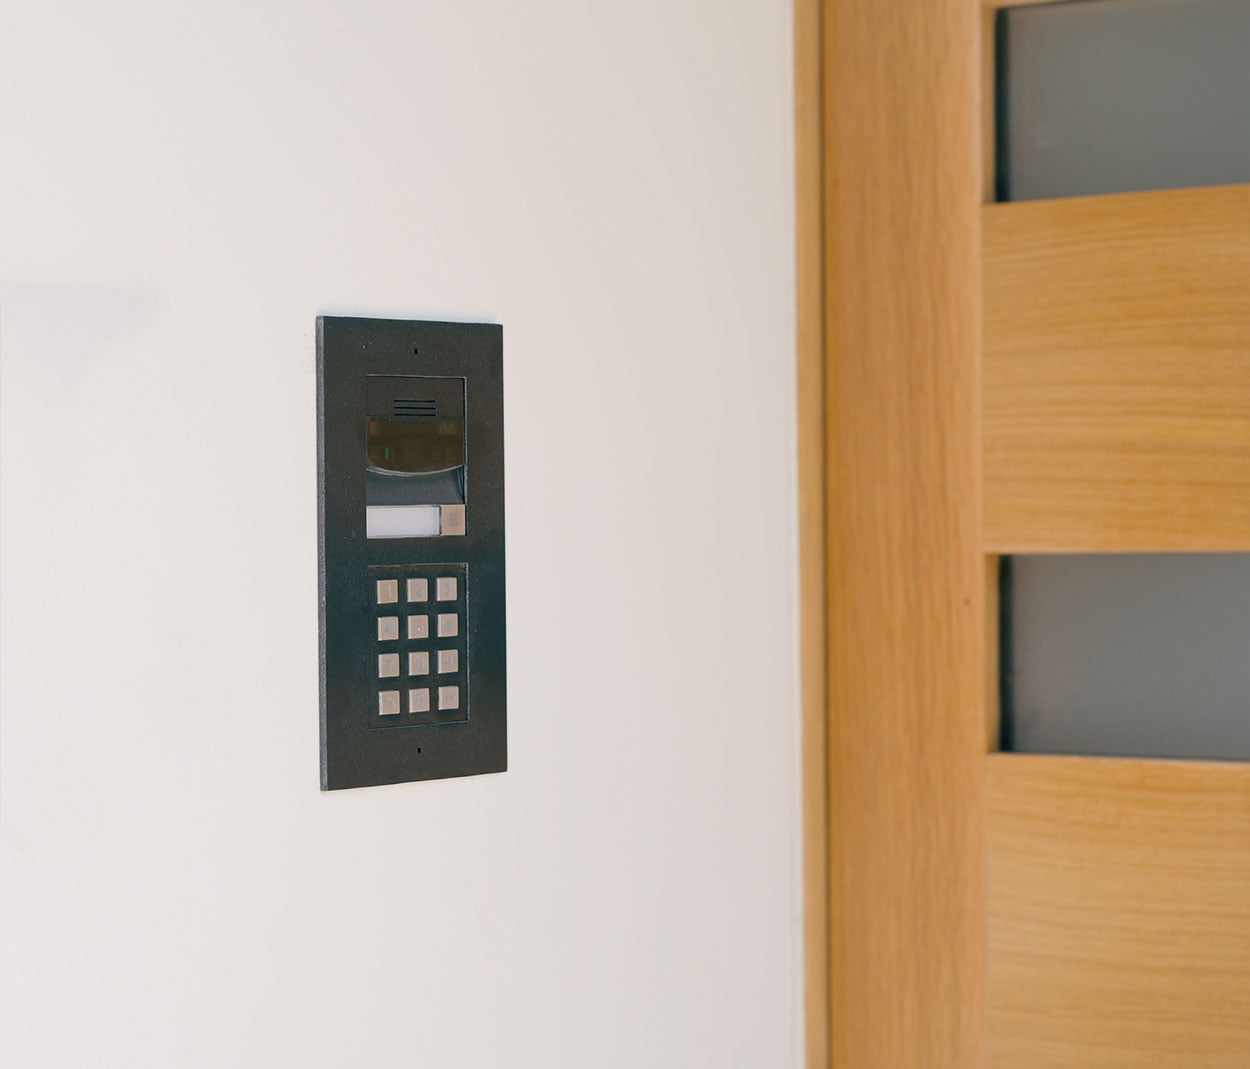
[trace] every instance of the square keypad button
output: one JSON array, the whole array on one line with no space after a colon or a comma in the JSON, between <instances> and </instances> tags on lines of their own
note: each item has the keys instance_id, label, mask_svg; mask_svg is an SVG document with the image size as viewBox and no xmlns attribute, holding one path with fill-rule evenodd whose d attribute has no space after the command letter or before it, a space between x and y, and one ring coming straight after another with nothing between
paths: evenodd
<instances>
[{"instance_id":1,"label":"square keypad button","mask_svg":"<svg viewBox=\"0 0 1250 1069\"><path fill-rule=\"evenodd\" d=\"M392 729L461 722L469 718L467 582L467 564L370 565L370 593L375 606L376 642L370 668L376 663L369 716L372 727Z\"/></svg>"}]
</instances>

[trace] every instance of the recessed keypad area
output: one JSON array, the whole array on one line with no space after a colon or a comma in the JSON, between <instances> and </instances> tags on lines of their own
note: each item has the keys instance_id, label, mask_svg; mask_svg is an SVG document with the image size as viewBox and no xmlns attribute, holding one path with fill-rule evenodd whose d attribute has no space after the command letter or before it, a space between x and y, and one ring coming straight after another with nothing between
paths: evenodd
<instances>
[{"instance_id":1,"label":"recessed keypad area","mask_svg":"<svg viewBox=\"0 0 1250 1069\"><path fill-rule=\"evenodd\" d=\"M368 713L371 726L378 728L452 723L468 720L466 587L467 564L376 566L368 569L374 622L375 695Z\"/></svg>"}]
</instances>

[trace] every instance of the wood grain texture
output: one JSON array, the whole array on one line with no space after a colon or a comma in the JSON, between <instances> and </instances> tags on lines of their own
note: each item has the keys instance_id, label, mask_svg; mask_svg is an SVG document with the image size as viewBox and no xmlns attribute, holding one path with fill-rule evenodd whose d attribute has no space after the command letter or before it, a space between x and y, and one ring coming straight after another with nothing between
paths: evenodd
<instances>
[{"instance_id":1,"label":"wood grain texture","mask_svg":"<svg viewBox=\"0 0 1250 1069\"><path fill-rule=\"evenodd\" d=\"M811 1069L827 1069L830 1055L829 988L829 864L827 802L827 630L825 622L825 496L823 195L820 0L794 0L796 186L797 374L799 489L799 535L803 756L806 1064Z\"/></svg>"},{"instance_id":2,"label":"wood grain texture","mask_svg":"<svg viewBox=\"0 0 1250 1069\"><path fill-rule=\"evenodd\" d=\"M982 780L985 743L984 559L981 552L979 407L980 9L966 0L835 0L824 5L827 527L832 1064L840 1069L973 1069L984 1063Z\"/></svg>"},{"instance_id":3,"label":"wood grain texture","mask_svg":"<svg viewBox=\"0 0 1250 1069\"><path fill-rule=\"evenodd\" d=\"M981 101L981 147L982 199L986 204L995 202L997 188L997 165L996 96L997 74L996 68L997 50L996 38L997 6L986 4L981 11L980 53L982 86Z\"/></svg>"},{"instance_id":4,"label":"wood grain texture","mask_svg":"<svg viewBox=\"0 0 1250 1069\"><path fill-rule=\"evenodd\" d=\"M985 539L991 552L1063 551L1250 550L1250 186L1222 187L991 205L984 207Z\"/></svg>"},{"instance_id":5,"label":"wood grain texture","mask_svg":"<svg viewBox=\"0 0 1250 1069\"><path fill-rule=\"evenodd\" d=\"M998 1069L1241 1069L1250 1064L1250 765L994 754L988 758L988 806L991 1063Z\"/></svg>"},{"instance_id":6,"label":"wood grain texture","mask_svg":"<svg viewBox=\"0 0 1250 1069\"><path fill-rule=\"evenodd\" d=\"M986 555L985 560L985 583L984 590L985 628L984 632L985 646L985 748L988 753L999 750L1001 738L1002 703L1001 698L1001 614L1000 581L1001 559L995 555Z\"/></svg>"}]
</instances>

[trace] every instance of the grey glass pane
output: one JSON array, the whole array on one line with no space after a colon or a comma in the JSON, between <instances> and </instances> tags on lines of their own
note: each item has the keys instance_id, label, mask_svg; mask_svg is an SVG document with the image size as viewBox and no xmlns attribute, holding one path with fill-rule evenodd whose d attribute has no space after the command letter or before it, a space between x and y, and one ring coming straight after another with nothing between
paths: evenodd
<instances>
[{"instance_id":1,"label":"grey glass pane","mask_svg":"<svg viewBox=\"0 0 1250 1069\"><path fill-rule=\"evenodd\" d=\"M1017 200L1244 182L1250 181L1250 0L1079 0L1005 9L998 17L998 199Z\"/></svg>"},{"instance_id":2,"label":"grey glass pane","mask_svg":"<svg viewBox=\"0 0 1250 1069\"><path fill-rule=\"evenodd\" d=\"M1250 554L1102 554L1062 556L1017 556L1005 564L1003 579L1003 748L1032 752L1250 760Z\"/></svg>"}]
</instances>

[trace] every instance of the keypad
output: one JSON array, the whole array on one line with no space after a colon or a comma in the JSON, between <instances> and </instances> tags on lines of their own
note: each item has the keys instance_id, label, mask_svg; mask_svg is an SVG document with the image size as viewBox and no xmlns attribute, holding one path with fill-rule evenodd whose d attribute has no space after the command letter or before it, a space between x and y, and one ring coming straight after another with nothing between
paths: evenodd
<instances>
[{"instance_id":1,"label":"keypad","mask_svg":"<svg viewBox=\"0 0 1250 1069\"><path fill-rule=\"evenodd\" d=\"M375 607L376 647L376 700L370 707L370 725L380 728L416 726L468 720L468 678L467 564L457 563L440 565L370 566L369 581Z\"/></svg>"}]
</instances>

